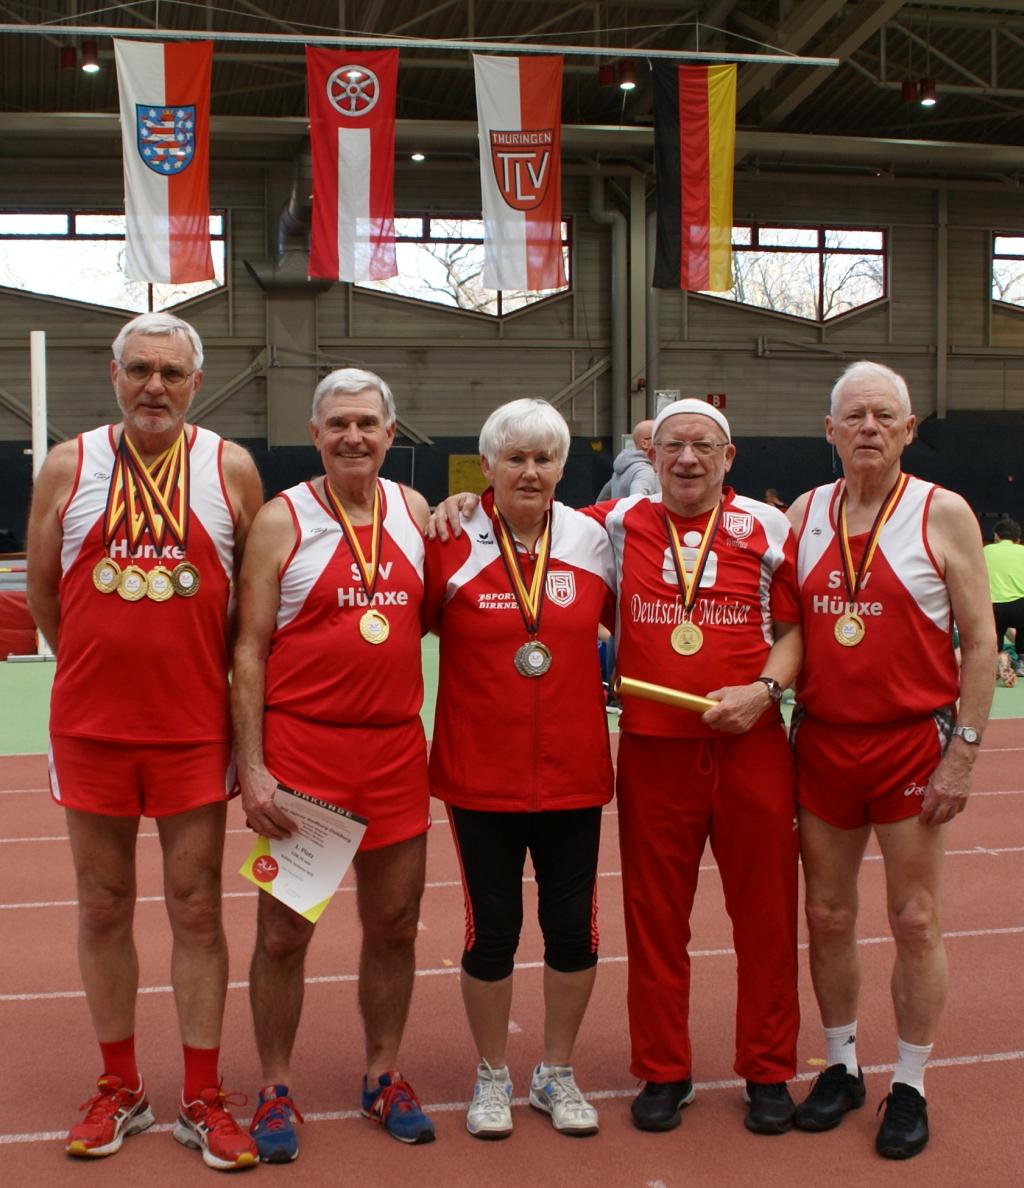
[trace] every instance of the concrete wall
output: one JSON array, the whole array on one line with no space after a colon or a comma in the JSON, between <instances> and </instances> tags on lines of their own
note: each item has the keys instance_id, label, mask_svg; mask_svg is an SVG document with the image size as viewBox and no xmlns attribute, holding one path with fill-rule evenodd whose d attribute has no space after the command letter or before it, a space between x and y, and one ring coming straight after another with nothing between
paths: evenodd
<instances>
[{"instance_id":1,"label":"concrete wall","mask_svg":"<svg viewBox=\"0 0 1024 1188\"><path fill-rule=\"evenodd\" d=\"M1024 313L993 308L987 292L991 230L1024 230L1019 196L1006 190L908 188L880 179L877 186L740 177L736 187L735 218L885 226L890 236L890 289L887 301L824 326L676 292L660 295L660 385L697 395L722 391L740 450L736 483L755 495L771 484L790 497L831 473L831 458L820 436L828 389L846 362L863 357L881 358L906 374L929 444L917 447L932 477L963 489L980 513L1007 510L1022 515L1016 441L1024 429ZM574 292L503 321L366 293L340 284L277 309L243 264L272 256L277 213L291 186L291 162L279 146L265 160L214 164L210 201L228 212L229 288L176 310L198 327L208 351L203 398L221 391L262 356L270 362L201 419L218 433L253 444L273 490L313 471L317 459L302 448L306 410L315 379L329 366L360 365L378 371L393 384L401 417L434 445L416 445L414 478L429 499L446 493L448 452L473 452L478 425L495 406L518 395L552 396L610 351L610 232L589 219L586 176L567 171L563 210L574 220ZM107 374L110 342L127 314L4 291L0 293L0 394L29 407L28 332L47 330L50 424L64 437L116 416ZM118 208L122 200L120 161L108 144L104 153L77 157L66 171L27 159L0 180L0 207ZM581 503L597 491L618 445L610 440L612 394L607 370L562 405L575 440L562 496ZM399 213L478 214L478 178L463 166L399 167L396 190ZM0 404L0 526L19 534L27 499L29 426ZM963 444L977 427L984 444L965 458ZM628 189L621 179L607 194L621 206ZM395 459L396 474L411 463L408 456ZM644 395L632 393L632 411L639 411Z\"/></svg>"}]
</instances>

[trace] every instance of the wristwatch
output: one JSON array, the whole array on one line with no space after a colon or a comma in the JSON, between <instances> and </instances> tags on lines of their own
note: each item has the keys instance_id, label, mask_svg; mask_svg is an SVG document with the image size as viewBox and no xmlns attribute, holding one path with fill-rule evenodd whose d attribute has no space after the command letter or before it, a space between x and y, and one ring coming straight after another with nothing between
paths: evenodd
<instances>
[{"instance_id":1,"label":"wristwatch","mask_svg":"<svg viewBox=\"0 0 1024 1188\"><path fill-rule=\"evenodd\" d=\"M982 737L981 732L970 726L957 725L952 728L952 736L959 737L966 743L970 745L980 745Z\"/></svg>"},{"instance_id":2,"label":"wristwatch","mask_svg":"<svg viewBox=\"0 0 1024 1188\"><path fill-rule=\"evenodd\" d=\"M778 703L781 701L784 691L782 685L775 679L769 676L760 676L755 680L764 684L768 690L772 703Z\"/></svg>"}]
</instances>

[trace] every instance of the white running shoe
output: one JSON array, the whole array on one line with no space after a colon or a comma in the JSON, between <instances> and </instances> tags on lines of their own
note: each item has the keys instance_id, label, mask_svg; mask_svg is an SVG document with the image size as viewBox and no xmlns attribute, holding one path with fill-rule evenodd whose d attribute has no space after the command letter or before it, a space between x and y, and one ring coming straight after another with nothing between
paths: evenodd
<instances>
[{"instance_id":1,"label":"white running shoe","mask_svg":"<svg viewBox=\"0 0 1024 1188\"><path fill-rule=\"evenodd\" d=\"M477 1078L466 1118L466 1128L470 1134L478 1138L491 1140L504 1138L512 1133L513 1123L511 1110L512 1082L507 1067L494 1069L485 1061L481 1061L477 1070Z\"/></svg>"},{"instance_id":2,"label":"white running shoe","mask_svg":"<svg viewBox=\"0 0 1024 1188\"><path fill-rule=\"evenodd\" d=\"M531 1106L549 1115L556 1130L562 1133L577 1136L597 1134L599 1128L597 1111L585 1099L575 1082L572 1066L547 1066L540 1064L534 1070L531 1083L529 1102Z\"/></svg>"}]
</instances>

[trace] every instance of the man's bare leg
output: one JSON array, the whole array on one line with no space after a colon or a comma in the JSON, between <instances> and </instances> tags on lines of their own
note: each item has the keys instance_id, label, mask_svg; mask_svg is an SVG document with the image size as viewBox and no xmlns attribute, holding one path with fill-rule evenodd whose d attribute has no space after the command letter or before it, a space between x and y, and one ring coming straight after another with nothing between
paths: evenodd
<instances>
[{"instance_id":1,"label":"man's bare leg","mask_svg":"<svg viewBox=\"0 0 1024 1188\"><path fill-rule=\"evenodd\" d=\"M115 1043L134 1034L135 1006L139 979L138 962L133 936L133 922L136 898L135 851L139 817L110 817L67 808L66 818L75 870L78 901L78 956L84 990L98 1041Z\"/></svg>"},{"instance_id":2,"label":"man's bare leg","mask_svg":"<svg viewBox=\"0 0 1024 1188\"><path fill-rule=\"evenodd\" d=\"M415 969L415 944L425 872L426 834L356 856L354 863L357 877L357 902L363 933L359 975L359 1002L365 1028L367 1073L370 1084L383 1073L396 1068L400 1043L410 1005Z\"/></svg>"},{"instance_id":3,"label":"man's bare leg","mask_svg":"<svg viewBox=\"0 0 1024 1188\"><path fill-rule=\"evenodd\" d=\"M227 947L221 919L221 873L227 803L221 802L156 819L163 853L165 898L173 937L171 971L182 1042L191 1048L210 1049L219 1047L227 982Z\"/></svg>"},{"instance_id":4,"label":"man's bare leg","mask_svg":"<svg viewBox=\"0 0 1024 1188\"><path fill-rule=\"evenodd\" d=\"M257 932L250 970L250 997L255 1035L264 1084L290 1084L290 1060L303 1006L305 956L316 926L268 894L259 894Z\"/></svg>"}]
</instances>

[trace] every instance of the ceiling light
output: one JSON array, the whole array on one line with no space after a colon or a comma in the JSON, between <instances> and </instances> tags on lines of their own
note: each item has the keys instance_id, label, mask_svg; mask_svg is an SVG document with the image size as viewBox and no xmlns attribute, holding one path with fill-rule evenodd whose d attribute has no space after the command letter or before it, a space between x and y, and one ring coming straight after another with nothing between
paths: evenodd
<instances>
[{"instance_id":1,"label":"ceiling light","mask_svg":"<svg viewBox=\"0 0 1024 1188\"><path fill-rule=\"evenodd\" d=\"M927 77L921 79L919 86L920 102L921 106L927 107L931 107L935 105L937 101L936 92L936 86L934 78Z\"/></svg>"},{"instance_id":2,"label":"ceiling light","mask_svg":"<svg viewBox=\"0 0 1024 1188\"><path fill-rule=\"evenodd\" d=\"M87 73L92 74L100 70L98 59L97 43L91 39L82 41L82 70Z\"/></svg>"},{"instance_id":3,"label":"ceiling light","mask_svg":"<svg viewBox=\"0 0 1024 1188\"><path fill-rule=\"evenodd\" d=\"M73 70L76 66L77 53L74 45L65 45L60 48L59 55L60 70Z\"/></svg>"},{"instance_id":4,"label":"ceiling light","mask_svg":"<svg viewBox=\"0 0 1024 1188\"><path fill-rule=\"evenodd\" d=\"M604 62L599 65L598 76L598 82L601 87L605 87L614 86L616 79L616 72L614 63L610 62Z\"/></svg>"},{"instance_id":5,"label":"ceiling light","mask_svg":"<svg viewBox=\"0 0 1024 1188\"><path fill-rule=\"evenodd\" d=\"M904 103L916 103L919 97L918 92L918 83L908 78L901 83L901 98Z\"/></svg>"},{"instance_id":6,"label":"ceiling light","mask_svg":"<svg viewBox=\"0 0 1024 1188\"><path fill-rule=\"evenodd\" d=\"M619 87L624 91L630 91L636 88L636 71L634 59L626 59L621 62L619 66Z\"/></svg>"},{"instance_id":7,"label":"ceiling light","mask_svg":"<svg viewBox=\"0 0 1024 1188\"><path fill-rule=\"evenodd\" d=\"M417 151L412 153L410 158L412 161L417 163L425 161L425 155L421 152Z\"/></svg>"}]
</instances>

